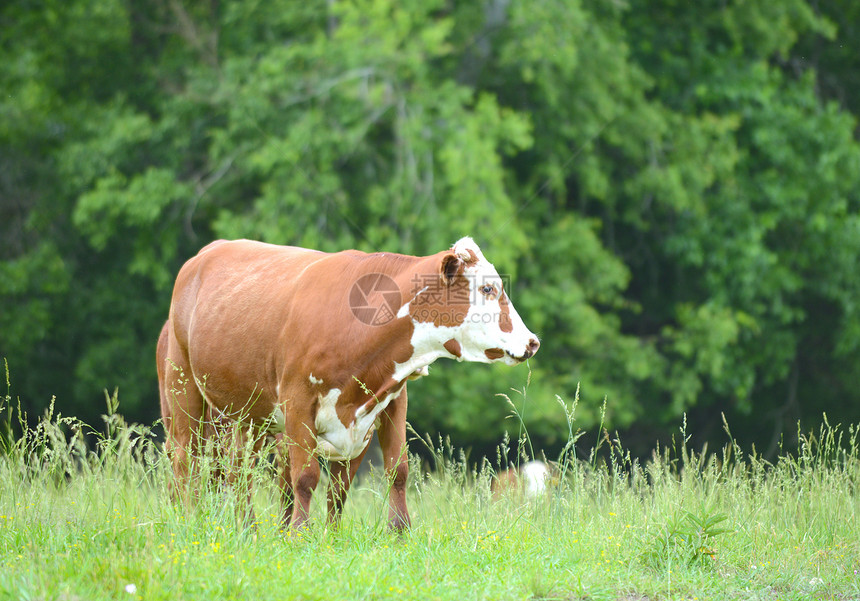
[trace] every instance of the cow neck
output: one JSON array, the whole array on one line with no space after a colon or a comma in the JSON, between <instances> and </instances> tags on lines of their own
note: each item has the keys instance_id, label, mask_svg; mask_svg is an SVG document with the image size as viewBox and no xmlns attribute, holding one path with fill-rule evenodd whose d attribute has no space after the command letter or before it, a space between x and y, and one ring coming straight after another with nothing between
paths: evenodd
<instances>
[{"instance_id":1,"label":"cow neck","mask_svg":"<svg viewBox=\"0 0 860 601\"><path fill-rule=\"evenodd\" d=\"M419 343L419 348L414 347L416 326L411 313L401 310L401 314L387 324L374 326L358 354L367 359L347 386L354 391L356 403L368 410L380 402L388 402L388 395L400 392L409 376L447 353L443 347L430 349L427 344ZM403 306L412 303L418 294L439 276L439 267L444 252L426 257L410 257L402 255L387 255L365 267L393 278L400 291ZM392 262L397 269L391 269Z\"/></svg>"},{"instance_id":2,"label":"cow neck","mask_svg":"<svg viewBox=\"0 0 860 601\"><path fill-rule=\"evenodd\" d=\"M395 380L402 380L432 364L438 358L452 356L450 349L452 343L460 344L454 337L455 328L460 325L468 310L468 286L462 278L457 282L456 287L466 286L465 297L462 290L446 288L443 294L440 270L444 256L451 251L444 251L433 255L423 258L414 267L408 277L399 282L404 302L398 314L398 321L404 320L409 326L409 354L404 360L398 360L394 375ZM442 321L439 316L448 316ZM459 316L459 322L453 316Z\"/></svg>"}]
</instances>

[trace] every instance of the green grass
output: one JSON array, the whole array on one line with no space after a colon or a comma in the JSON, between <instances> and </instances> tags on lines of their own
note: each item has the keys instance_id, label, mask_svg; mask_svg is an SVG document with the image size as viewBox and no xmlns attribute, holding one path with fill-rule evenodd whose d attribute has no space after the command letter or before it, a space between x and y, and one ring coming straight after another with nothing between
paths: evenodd
<instances>
[{"instance_id":1,"label":"green grass","mask_svg":"<svg viewBox=\"0 0 860 601\"><path fill-rule=\"evenodd\" d=\"M682 427L677 448L658 448L649 462L640 465L609 439L584 459L572 460L572 443L559 464L560 474L545 497L527 500L515 494L496 500L490 492L491 466L469 467L458 451L434 444L434 470L422 469L415 457L408 492L414 527L402 536L386 533L385 481L377 471L363 477L351 490L340 530L326 529L320 493L315 497L313 525L302 531L282 531L270 468L254 467L256 524L244 527L236 517L234 494L207 491L196 511L188 514L168 501L169 468L160 446L146 427L126 424L116 412L114 398L95 449L86 447L80 434L87 428L75 420L50 414L12 441L7 434L0 460L0 599L88 600L101 599L399 599L604 599L632 601L659 599L860 599L860 460L856 429L824 426L805 437L799 454L770 463L730 444L718 454L698 455L687 448ZM573 407L567 406L574 442Z\"/></svg>"}]
</instances>

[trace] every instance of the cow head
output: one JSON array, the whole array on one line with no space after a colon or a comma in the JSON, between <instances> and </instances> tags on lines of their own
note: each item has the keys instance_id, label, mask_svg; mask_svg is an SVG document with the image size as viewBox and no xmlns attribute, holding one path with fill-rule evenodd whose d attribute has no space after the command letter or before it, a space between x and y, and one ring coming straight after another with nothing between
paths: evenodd
<instances>
[{"instance_id":1,"label":"cow head","mask_svg":"<svg viewBox=\"0 0 860 601\"><path fill-rule=\"evenodd\" d=\"M504 288L504 282L492 264L487 261L477 244L469 237L461 239L448 251L440 255L436 273L428 277L426 282L417 282L415 295L408 309L416 328L417 340L423 346L434 345L439 352L460 360L480 362L503 362L512 366L524 361L536 353L540 345L536 335L527 328L511 303Z\"/></svg>"}]
</instances>

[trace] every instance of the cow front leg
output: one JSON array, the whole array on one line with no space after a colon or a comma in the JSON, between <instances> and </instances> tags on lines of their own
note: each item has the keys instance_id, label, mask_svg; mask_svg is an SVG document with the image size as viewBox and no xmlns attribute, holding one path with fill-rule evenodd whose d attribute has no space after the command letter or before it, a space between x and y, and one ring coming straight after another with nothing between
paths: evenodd
<instances>
[{"instance_id":1,"label":"cow front leg","mask_svg":"<svg viewBox=\"0 0 860 601\"><path fill-rule=\"evenodd\" d=\"M293 510L290 522L292 528L301 528L309 518L310 512L310 505L313 492L319 482L320 474L319 464L311 449L315 448L311 440L306 437L302 440L292 440L289 445L289 465L293 494Z\"/></svg>"},{"instance_id":2,"label":"cow front leg","mask_svg":"<svg viewBox=\"0 0 860 601\"><path fill-rule=\"evenodd\" d=\"M381 413L380 424L378 434L383 454L383 460L387 479L390 484L389 493L389 527L395 531L402 531L410 527L411 523L406 504L406 487L408 475L408 462L406 440L406 425L407 395L405 387L402 393Z\"/></svg>"},{"instance_id":3,"label":"cow front leg","mask_svg":"<svg viewBox=\"0 0 860 601\"><path fill-rule=\"evenodd\" d=\"M346 496L357 471L369 447L369 443L362 452L356 457L348 461L344 461L332 462L330 470L331 480L329 488L328 503L328 523L336 529L339 525Z\"/></svg>"}]
</instances>

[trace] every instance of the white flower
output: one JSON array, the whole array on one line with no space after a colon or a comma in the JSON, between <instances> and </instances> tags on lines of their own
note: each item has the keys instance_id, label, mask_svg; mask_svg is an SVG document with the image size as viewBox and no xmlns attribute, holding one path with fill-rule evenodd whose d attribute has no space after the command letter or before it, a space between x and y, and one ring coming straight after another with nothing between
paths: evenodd
<instances>
[{"instance_id":1,"label":"white flower","mask_svg":"<svg viewBox=\"0 0 860 601\"><path fill-rule=\"evenodd\" d=\"M137 592L137 588L135 584L131 583L133 584L127 584L124 589L127 593L131 594L135 594Z\"/></svg>"}]
</instances>

